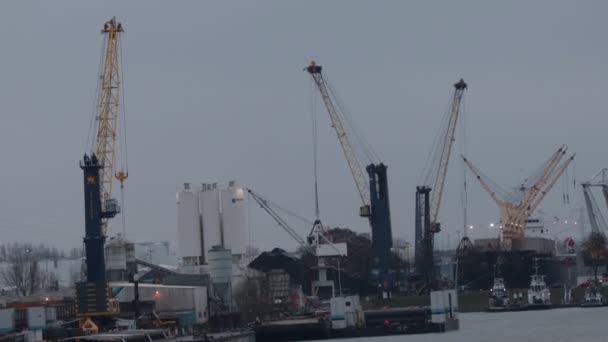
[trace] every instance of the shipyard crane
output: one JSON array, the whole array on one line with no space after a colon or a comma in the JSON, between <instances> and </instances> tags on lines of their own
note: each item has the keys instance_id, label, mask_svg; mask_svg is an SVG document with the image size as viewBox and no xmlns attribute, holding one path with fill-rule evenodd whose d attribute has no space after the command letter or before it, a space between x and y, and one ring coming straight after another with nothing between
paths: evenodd
<instances>
[{"instance_id":1,"label":"shipyard crane","mask_svg":"<svg viewBox=\"0 0 608 342\"><path fill-rule=\"evenodd\" d=\"M118 132L119 101L120 97L119 36L123 31L122 25L113 18L105 23L102 29L105 46L99 79L98 107L94 117L96 126L90 154L85 153L83 159L80 163L80 167L83 171L85 210L85 235L84 240L86 259L86 279L76 283L77 313L82 318L81 325L82 330L96 331L97 327L91 318L99 319L104 316L110 316L118 313L119 309L117 300L113 298L106 277L104 248L109 220L119 213L120 209L116 200L112 199L112 188L113 178L116 177L122 184L129 174L125 171L115 172L116 155L115 151Z\"/></svg>"},{"instance_id":2,"label":"shipyard crane","mask_svg":"<svg viewBox=\"0 0 608 342\"><path fill-rule=\"evenodd\" d=\"M331 287L332 298L335 294L333 281L327 280L327 271L328 267L325 259L329 257L347 257L347 243L335 243L331 241L326 237L326 233L321 225L314 224L312 230L306 239L302 238L273 208L267 200L257 193L249 189L247 190L250 195L277 223L283 229L308 253L317 258L318 279L311 284L313 289L313 294L318 294L320 288L325 287ZM337 259L338 271L338 278L339 294L342 294L340 258Z\"/></svg>"},{"instance_id":3,"label":"shipyard crane","mask_svg":"<svg viewBox=\"0 0 608 342\"><path fill-rule=\"evenodd\" d=\"M565 171L576 155L574 153L567 157L567 147L563 144L536 172L513 191L509 192L502 190L469 161L465 156L462 156L463 160L475 176L480 183L482 187L490 196L498 206L500 214L500 223L498 227L502 229L503 245L504 250L508 251L512 250L513 241L525 237L524 229L530 216Z\"/></svg>"},{"instance_id":4,"label":"shipyard crane","mask_svg":"<svg viewBox=\"0 0 608 342\"><path fill-rule=\"evenodd\" d=\"M592 232L598 233L604 233L608 232L608 227L597 202L593 194L592 189L594 187L601 187L606 204L608 207L608 169L604 168L597 173L591 180L581 183L583 190L583 194L586 207Z\"/></svg>"},{"instance_id":5,"label":"shipyard crane","mask_svg":"<svg viewBox=\"0 0 608 342\"><path fill-rule=\"evenodd\" d=\"M361 202L359 213L360 217L367 217L370 223L372 234L372 250L374 262L374 267L378 272L378 280L376 286L386 290L388 286L388 266L390 258L390 250L392 246L392 234L388 191L387 168L386 164L370 162L363 170L363 165L351 140L351 135L356 135L346 114L339 104L337 97L324 76L321 66L312 61L304 70L309 73L321 96L330 119L331 125L335 132L355 183Z\"/></svg>"},{"instance_id":6,"label":"shipyard crane","mask_svg":"<svg viewBox=\"0 0 608 342\"><path fill-rule=\"evenodd\" d=\"M441 227L438 218L448 166L455 137L456 128L459 117L462 99L465 91L468 87L464 80L460 79L454 86L454 90L451 101L450 109L447 118L447 123L440 132L440 140L432 154L431 162L425 171L427 178L426 185L418 186L416 190L415 225L415 237L416 241L415 256L416 272L423 276L427 286L435 287L434 256L433 258L434 235L440 231Z\"/></svg>"}]
</instances>

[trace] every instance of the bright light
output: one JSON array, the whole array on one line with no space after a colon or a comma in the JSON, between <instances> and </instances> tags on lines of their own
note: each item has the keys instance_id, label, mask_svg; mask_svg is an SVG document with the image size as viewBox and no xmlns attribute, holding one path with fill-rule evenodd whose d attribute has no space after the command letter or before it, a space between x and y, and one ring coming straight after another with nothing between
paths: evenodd
<instances>
[{"instance_id":1,"label":"bright light","mask_svg":"<svg viewBox=\"0 0 608 342\"><path fill-rule=\"evenodd\" d=\"M469 229L473 229L474 227L475 226L471 225L470 224Z\"/></svg>"},{"instance_id":2,"label":"bright light","mask_svg":"<svg viewBox=\"0 0 608 342\"><path fill-rule=\"evenodd\" d=\"M495 224L494 223L490 223L490 227L493 228L494 228Z\"/></svg>"},{"instance_id":3,"label":"bright light","mask_svg":"<svg viewBox=\"0 0 608 342\"><path fill-rule=\"evenodd\" d=\"M503 226L501 225L500 224L499 229L503 229Z\"/></svg>"},{"instance_id":4,"label":"bright light","mask_svg":"<svg viewBox=\"0 0 608 342\"><path fill-rule=\"evenodd\" d=\"M243 188L237 188L235 192L235 197L240 200L244 199L244 192Z\"/></svg>"},{"instance_id":5,"label":"bright light","mask_svg":"<svg viewBox=\"0 0 608 342\"><path fill-rule=\"evenodd\" d=\"M159 291L155 291L154 296L155 299L159 299L160 297L160 293Z\"/></svg>"},{"instance_id":6,"label":"bright light","mask_svg":"<svg viewBox=\"0 0 608 342\"><path fill-rule=\"evenodd\" d=\"M564 221L565 224L569 224L568 223L567 219L566 221Z\"/></svg>"},{"instance_id":7,"label":"bright light","mask_svg":"<svg viewBox=\"0 0 608 342\"><path fill-rule=\"evenodd\" d=\"M577 221L576 222L575 220L574 225L577 225Z\"/></svg>"},{"instance_id":8,"label":"bright light","mask_svg":"<svg viewBox=\"0 0 608 342\"><path fill-rule=\"evenodd\" d=\"M47 297L46 296L45 301L49 301L49 298Z\"/></svg>"}]
</instances>

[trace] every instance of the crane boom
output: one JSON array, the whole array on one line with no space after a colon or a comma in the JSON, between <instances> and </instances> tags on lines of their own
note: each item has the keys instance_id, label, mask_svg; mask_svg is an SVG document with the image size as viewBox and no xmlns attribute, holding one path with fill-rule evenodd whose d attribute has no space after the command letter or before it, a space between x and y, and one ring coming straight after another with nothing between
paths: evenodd
<instances>
[{"instance_id":1,"label":"crane boom","mask_svg":"<svg viewBox=\"0 0 608 342\"><path fill-rule=\"evenodd\" d=\"M461 80L454 85L455 90L453 96L447 130L445 135L438 167L433 188L433 194L431 197L430 209L431 229L438 231L437 221L446 177L452 148L455 137L455 131L461 107L460 105L465 89L467 89L467 85L462 78Z\"/></svg>"},{"instance_id":2,"label":"crane boom","mask_svg":"<svg viewBox=\"0 0 608 342\"><path fill-rule=\"evenodd\" d=\"M550 177L554 175L555 171L558 167L559 163L566 153L567 149L563 144L550 158L546 164L544 168L542 168L541 174L531 186L529 187L530 189L527 194L524 198L521 203L521 207L526 209L530 207L533 201L537 199L538 194L549 180ZM531 212L533 210L527 210Z\"/></svg>"},{"instance_id":3,"label":"crane boom","mask_svg":"<svg viewBox=\"0 0 608 342\"><path fill-rule=\"evenodd\" d=\"M498 197L495 192L483 179L480 172L465 156L461 155L461 157L463 161L469 168L475 176L482 186L482 187L499 206L502 202Z\"/></svg>"},{"instance_id":4,"label":"crane boom","mask_svg":"<svg viewBox=\"0 0 608 342\"><path fill-rule=\"evenodd\" d=\"M281 227L308 252L315 256L315 250L301 237L297 233L268 203L264 198L254 192L250 189L248 189L248 192L251 196L276 222Z\"/></svg>"},{"instance_id":5,"label":"crane boom","mask_svg":"<svg viewBox=\"0 0 608 342\"><path fill-rule=\"evenodd\" d=\"M105 208L112 197L112 189L115 167L116 154L115 152L118 129L118 121L120 105L120 85L121 81L119 57L119 34L123 32L122 24L118 22L113 18L105 23L102 32L105 36L105 46L103 60L102 72L100 76L98 111L95 117L97 125L96 130L96 140L95 153L101 166L100 173L100 187L102 208ZM103 235L107 237L109 220L106 217L102 222Z\"/></svg>"},{"instance_id":6,"label":"crane boom","mask_svg":"<svg viewBox=\"0 0 608 342\"><path fill-rule=\"evenodd\" d=\"M312 77L322 97L325 106L330 116L331 124L335 131L355 183L362 203L364 207L369 208L370 204L370 191L368 181L363 169L357 158L342 121L332 101L328 90L327 85L322 73L322 67L317 65L312 61L306 69Z\"/></svg>"},{"instance_id":7,"label":"crane boom","mask_svg":"<svg viewBox=\"0 0 608 342\"><path fill-rule=\"evenodd\" d=\"M534 211L547 194L553 187L557 181L565 171L571 162L574 160L575 154L573 154L563 163L561 165L553 174L551 179L547 185L543 189L539 190L539 194L530 205L525 210L529 213L535 212ZM565 154L565 149L563 153Z\"/></svg>"},{"instance_id":8,"label":"crane boom","mask_svg":"<svg viewBox=\"0 0 608 342\"><path fill-rule=\"evenodd\" d=\"M584 199L587 211L592 232L605 232L606 227L606 223L599 209L599 207L591 191L591 184L587 183L582 183Z\"/></svg>"}]
</instances>

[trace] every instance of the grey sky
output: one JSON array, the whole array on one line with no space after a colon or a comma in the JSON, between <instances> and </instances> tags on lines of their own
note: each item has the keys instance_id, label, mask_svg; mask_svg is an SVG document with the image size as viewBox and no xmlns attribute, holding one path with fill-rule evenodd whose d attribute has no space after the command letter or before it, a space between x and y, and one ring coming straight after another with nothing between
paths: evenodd
<instances>
[{"instance_id":1,"label":"grey sky","mask_svg":"<svg viewBox=\"0 0 608 342\"><path fill-rule=\"evenodd\" d=\"M3 161L0 201L0 233L3 241L29 240L50 242L62 247L80 246L83 233L82 181L78 161L84 152L95 89L102 38L99 31L104 21L115 15L124 24L123 61L127 115L130 176L127 191L128 235L139 241L175 240L175 192L183 182L227 181L234 178L290 209L312 218L312 161L310 123L310 78L301 70L312 58L321 63L365 136L388 166L394 236L412 239L414 189L456 80L462 76L469 84L466 108L467 152L473 162L502 186L514 185L522 174L536 169L562 142L577 152L576 177L582 180L608 164L605 148L607 60L608 50L605 43L607 3L600 1L425 1L209 2L110 1L98 2L64 1L42 2L14 1L0 3L0 41L2 45L0 104L4 119L0 129L0 155ZM325 112L319 114L321 213L324 223L368 231L367 222L357 216L358 196ZM441 217L444 229L439 241L461 229L460 187L463 165L453 157ZM252 204L253 243L265 248L296 245ZM497 210L473 179L469 179L470 221L475 225L496 220ZM582 203L578 200L564 207L559 183L543 205L545 211L566 216ZM302 235L309 228L292 221ZM121 221L114 221L113 230L118 232Z\"/></svg>"}]
</instances>

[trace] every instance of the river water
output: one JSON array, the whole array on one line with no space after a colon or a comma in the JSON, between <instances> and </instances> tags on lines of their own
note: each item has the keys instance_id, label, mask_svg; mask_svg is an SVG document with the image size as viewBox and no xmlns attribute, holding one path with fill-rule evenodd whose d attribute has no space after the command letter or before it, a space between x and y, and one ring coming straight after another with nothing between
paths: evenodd
<instances>
[{"instance_id":1,"label":"river water","mask_svg":"<svg viewBox=\"0 0 608 342\"><path fill-rule=\"evenodd\" d=\"M537 311L510 312L500 313L468 313L460 315L460 330L448 333L393 336L373 338L365 338L365 342L380 341L395 342L399 341L416 342L550 342L608 342L608 307L600 308L574 308ZM360 339L331 340L334 341L348 342L363 341Z\"/></svg>"}]
</instances>

